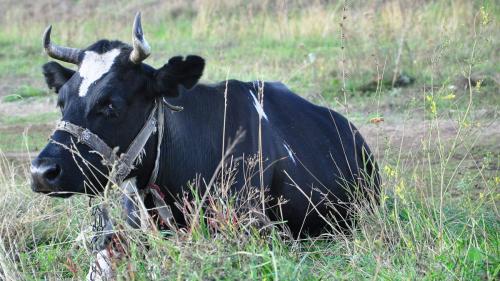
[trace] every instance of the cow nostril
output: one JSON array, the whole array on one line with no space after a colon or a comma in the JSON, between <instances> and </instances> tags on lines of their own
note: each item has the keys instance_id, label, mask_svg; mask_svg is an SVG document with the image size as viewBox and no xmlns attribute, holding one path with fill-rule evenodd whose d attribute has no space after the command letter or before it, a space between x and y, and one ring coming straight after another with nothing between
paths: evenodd
<instances>
[{"instance_id":1,"label":"cow nostril","mask_svg":"<svg viewBox=\"0 0 500 281\"><path fill-rule=\"evenodd\" d=\"M46 169L43 174L44 178L49 181L53 181L54 180L60 175L61 171L60 166L56 164L54 164Z\"/></svg>"},{"instance_id":2,"label":"cow nostril","mask_svg":"<svg viewBox=\"0 0 500 281\"><path fill-rule=\"evenodd\" d=\"M63 167L56 162L55 159L45 158L36 158L33 162L30 168L32 182L31 183L33 191L38 192L47 193L52 192L59 189L60 180L63 173Z\"/></svg>"}]
</instances>

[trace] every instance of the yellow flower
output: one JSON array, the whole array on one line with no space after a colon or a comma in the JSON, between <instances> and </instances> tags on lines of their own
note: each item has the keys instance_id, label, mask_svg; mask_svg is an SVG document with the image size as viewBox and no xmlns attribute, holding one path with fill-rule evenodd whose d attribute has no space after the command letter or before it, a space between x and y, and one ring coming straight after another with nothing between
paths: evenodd
<instances>
[{"instance_id":1,"label":"yellow flower","mask_svg":"<svg viewBox=\"0 0 500 281\"><path fill-rule=\"evenodd\" d=\"M442 97L443 100L451 100L455 98L456 96L453 94L449 94L447 95Z\"/></svg>"},{"instance_id":2,"label":"yellow flower","mask_svg":"<svg viewBox=\"0 0 500 281\"><path fill-rule=\"evenodd\" d=\"M407 240L406 243L408 248L413 249L413 244L411 240Z\"/></svg>"},{"instance_id":3,"label":"yellow flower","mask_svg":"<svg viewBox=\"0 0 500 281\"><path fill-rule=\"evenodd\" d=\"M487 25L490 21L490 17L488 12L486 11L484 6L481 6L480 11L481 16L482 20L482 23L483 25Z\"/></svg>"},{"instance_id":4,"label":"yellow flower","mask_svg":"<svg viewBox=\"0 0 500 281\"><path fill-rule=\"evenodd\" d=\"M496 176L494 179L496 185L497 183L497 185L500 184L500 176Z\"/></svg>"},{"instance_id":5,"label":"yellow flower","mask_svg":"<svg viewBox=\"0 0 500 281\"><path fill-rule=\"evenodd\" d=\"M397 185L396 184L395 191L398 196L399 197L404 200L404 196L405 186L404 180L400 180L400 181Z\"/></svg>"},{"instance_id":6,"label":"yellow flower","mask_svg":"<svg viewBox=\"0 0 500 281\"><path fill-rule=\"evenodd\" d=\"M384 172L390 177L396 177L397 175L397 171L389 165L385 165L384 168Z\"/></svg>"},{"instance_id":7,"label":"yellow flower","mask_svg":"<svg viewBox=\"0 0 500 281\"><path fill-rule=\"evenodd\" d=\"M482 83L482 80L478 80L475 87L477 91L480 91Z\"/></svg>"},{"instance_id":8,"label":"yellow flower","mask_svg":"<svg viewBox=\"0 0 500 281\"><path fill-rule=\"evenodd\" d=\"M429 108L432 115L435 116L437 115L437 105L435 101L433 96L432 95L428 95L427 94L426 99L429 104Z\"/></svg>"}]
</instances>

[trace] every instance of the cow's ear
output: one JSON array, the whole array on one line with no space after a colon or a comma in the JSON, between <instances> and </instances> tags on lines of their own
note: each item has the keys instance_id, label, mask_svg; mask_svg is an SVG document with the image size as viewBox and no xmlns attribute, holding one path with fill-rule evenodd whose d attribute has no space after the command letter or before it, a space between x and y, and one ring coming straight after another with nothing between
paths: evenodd
<instances>
[{"instance_id":1,"label":"cow's ear","mask_svg":"<svg viewBox=\"0 0 500 281\"><path fill-rule=\"evenodd\" d=\"M198 56L191 55L184 58L180 56L173 57L162 67L155 72L155 90L157 94L167 96L177 96L179 93L179 86L189 89L193 87L198 81L202 75L205 64L204 59Z\"/></svg>"},{"instance_id":2,"label":"cow's ear","mask_svg":"<svg viewBox=\"0 0 500 281\"><path fill-rule=\"evenodd\" d=\"M57 94L60 88L72 77L75 71L64 67L56 62L51 62L44 64L42 68L45 79L47 84L50 89L54 89Z\"/></svg>"}]
</instances>

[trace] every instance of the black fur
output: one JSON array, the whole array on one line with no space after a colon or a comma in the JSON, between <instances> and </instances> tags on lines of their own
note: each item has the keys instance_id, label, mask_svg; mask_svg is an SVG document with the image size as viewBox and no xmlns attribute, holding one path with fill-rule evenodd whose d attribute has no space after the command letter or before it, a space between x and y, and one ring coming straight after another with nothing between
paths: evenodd
<instances>
[{"instance_id":1,"label":"black fur","mask_svg":"<svg viewBox=\"0 0 500 281\"><path fill-rule=\"evenodd\" d=\"M184 58L181 56L177 56L173 57L161 68L155 73L156 84L155 84L157 92L163 95L171 96L175 97L179 95L178 85L182 86L187 89L191 89L198 81L202 76L205 63L204 59L198 56L191 55Z\"/></svg>"}]
</instances>

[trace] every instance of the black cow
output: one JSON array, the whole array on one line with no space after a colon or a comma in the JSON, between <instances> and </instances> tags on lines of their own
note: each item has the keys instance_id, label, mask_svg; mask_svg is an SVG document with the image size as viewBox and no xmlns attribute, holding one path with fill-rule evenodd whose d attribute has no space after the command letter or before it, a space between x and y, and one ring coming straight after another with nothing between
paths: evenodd
<instances>
[{"instance_id":1,"label":"black cow","mask_svg":"<svg viewBox=\"0 0 500 281\"><path fill-rule=\"evenodd\" d=\"M189 190L187 184L198 176L209 181L221 161L223 153L223 132L226 148L242 129L244 136L231 153L234 160L259 154L259 135L261 142L263 165L265 169L262 179L257 171L250 179L244 179L244 164L239 164L231 191L236 195L248 180L257 190L263 185L271 199L268 203L268 216L272 219L286 221L294 235L301 233L318 234L326 225L324 218L334 216L339 222L347 218L347 203L354 201L354 189L365 195L372 193L376 199L379 184L378 171L369 148L358 131L345 117L334 111L314 104L295 94L280 82L244 82L232 80L210 85L197 84L204 68L205 61L199 56L173 57L163 67L156 69L142 62L149 54L149 47L143 36L139 16L134 28L134 47L118 41L101 40L82 50L53 45L50 41L50 27L46 32L44 40L46 51L51 57L78 65L78 71L66 68L56 62L44 64L43 70L48 86L58 93L58 105L61 110L63 120L87 129L99 137L110 147L118 147L118 155L126 149L144 125L157 100L164 98L167 102L184 107L182 111L176 112L167 107L164 111L164 131L159 158L159 173L155 182L167 196L165 201L173 207L179 196ZM98 194L107 181L108 167L102 163L100 155L65 131L56 129L47 145L32 164L33 190L53 196L68 197L75 193ZM145 154L126 178L136 178L138 188L145 188L155 165L157 140L153 135L144 146ZM172 207L177 222L183 224L182 212ZM279 211L275 208L278 198L286 200ZM70 151L71 146L78 150L80 157ZM91 165L84 164L83 159Z\"/></svg>"}]
</instances>

